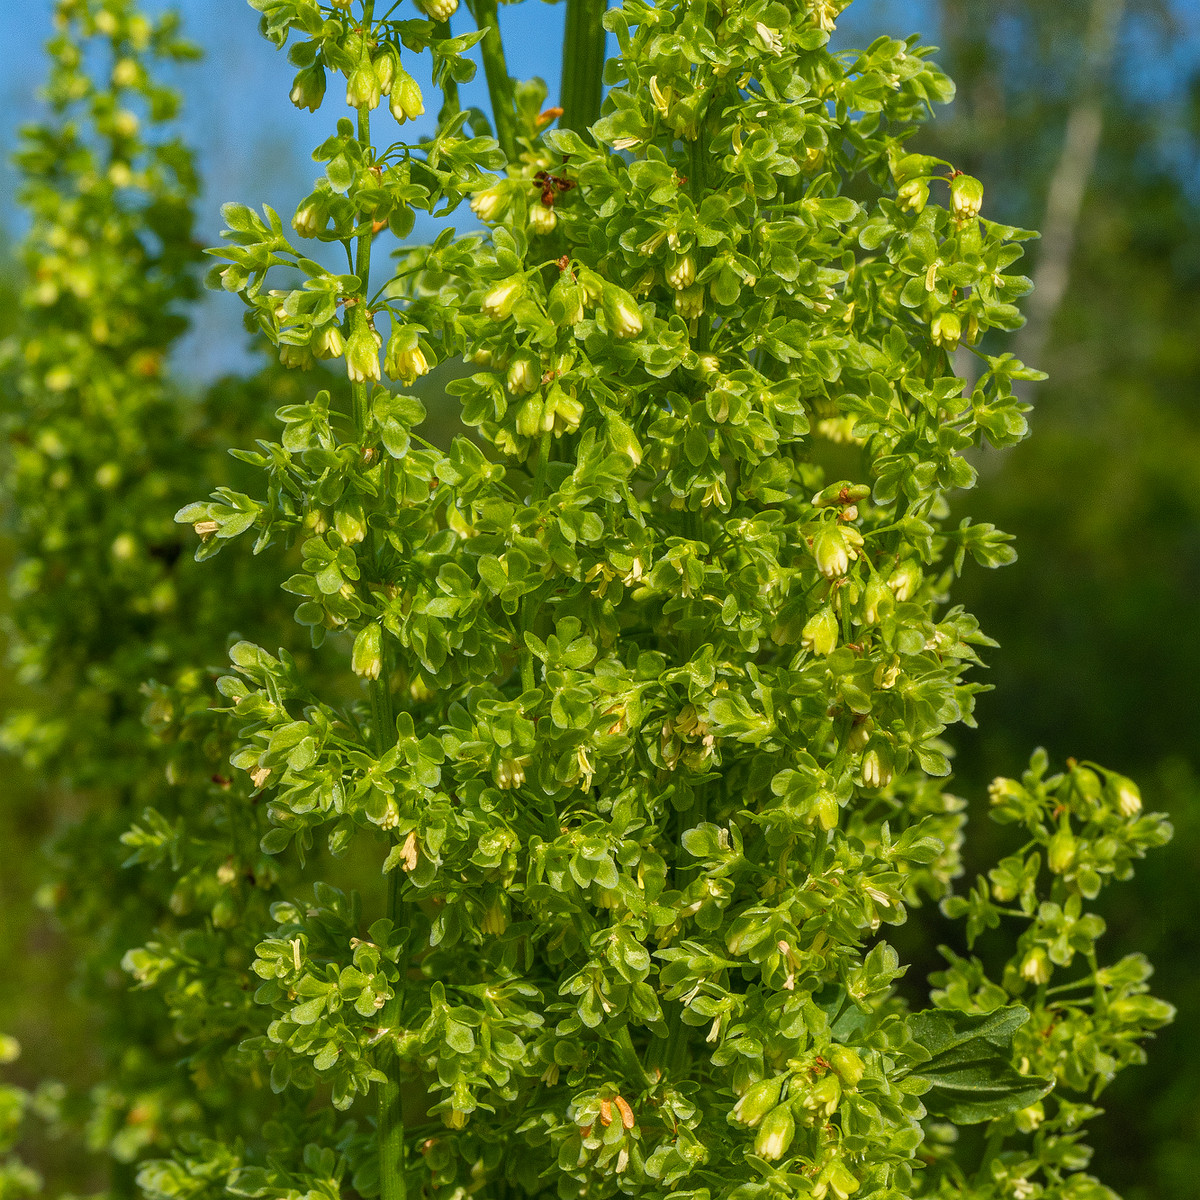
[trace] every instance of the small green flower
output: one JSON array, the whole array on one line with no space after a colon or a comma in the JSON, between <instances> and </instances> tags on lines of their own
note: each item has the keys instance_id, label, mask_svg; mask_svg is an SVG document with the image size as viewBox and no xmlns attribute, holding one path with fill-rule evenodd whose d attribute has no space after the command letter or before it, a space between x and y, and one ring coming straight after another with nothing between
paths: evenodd
<instances>
[{"instance_id":1,"label":"small green flower","mask_svg":"<svg viewBox=\"0 0 1200 1200\"><path fill-rule=\"evenodd\" d=\"M779 1160L786 1154L794 1138L795 1132L795 1122L789 1105L785 1104L773 1109L763 1120L755 1140L755 1152L761 1157L769 1161Z\"/></svg>"},{"instance_id":2,"label":"small green flower","mask_svg":"<svg viewBox=\"0 0 1200 1200\"><path fill-rule=\"evenodd\" d=\"M962 173L953 177L950 184L951 196L951 209L954 217L960 221L970 220L978 217L981 211L984 193L983 184L976 178Z\"/></svg>"},{"instance_id":3,"label":"small green flower","mask_svg":"<svg viewBox=\"0 0 1200 1200\"><path fill-rule=\"evenodd\" d=\"M838 644L838 620L831 605L825 605L812 616L804 626L801 636L801 644L813 654L824 656L831 654Z\"/></svg>"}]
</instances>

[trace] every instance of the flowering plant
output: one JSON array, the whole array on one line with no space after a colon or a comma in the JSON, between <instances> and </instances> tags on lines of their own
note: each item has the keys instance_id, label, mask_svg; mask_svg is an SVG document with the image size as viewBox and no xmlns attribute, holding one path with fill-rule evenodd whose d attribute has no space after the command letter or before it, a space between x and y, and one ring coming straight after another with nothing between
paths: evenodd
<instances>
[{"instance_id":1,"label":"flowering plant","mask_svg":"<svg viewBox=\"0 0 1200 1200\"><path fill-rule=\"evenodd\" d=\"M613 8L569 0L563 105L546 108L545 85L509 78L495 0L471 0L475 30L461 33L455 0L421 0L414 13L366 0L252 0L264 30L298 68L291 102L315 112L345 99L350 111L313 153L325 172L292 218L232 203L212 282L237 295L287 367L340 366L320 390L277 410L283 431L235 454L258 478L182 508L204 561L243 536L292 560L285 580L312 654L235 643L215 716L161 688L158 722L182 746L229 737L235 779L208 784L223 814L195 812L184 829L150 817L126 836L144 870L180 874L225 907L164 925L125 961L141 986L160 991L201 1086L237 1098L139 1172L147 1196L200 1195L532 1196L1103 1197L1079 1138L1096 1095L1171 1011L1149 995L1141 956L1100 965L1101 919L1083 907L1169 832L1126 779L1086 764L1052 775L1044 758L992 788L993 816L1020 830L1017 847L967 893L956 891L965 803L946 791L948 725L972 721L979 648L992 644L949 594L968 559L991 568L1013 557L1002 532L949 517L952 494L973 484L972 448L1014 444L1027 429L1012 383L1035 376L988 337L1019 325L1021 231L986 219L981 184L905 146L921 118L953 90L915 38L835 54L827 47L841 2L629 0ZM886 931L937 902L1002 968L950 951L927 989L907 971ZM418 211L441 216L469 202L483 228L408 244ZM410 67L426 53L442 100L432 135L403 140L426 106ZM488 77L493 121L458 104L476 43ZM427 407L455 397L463 432L440 443L421 434ZM964 346L980 357L982 374L966 394L949 352ZM329 270L304 248L312 240L344 246L347 271ZM619 50L603 64L604 28Z\"/></svg>"}]
</instances>

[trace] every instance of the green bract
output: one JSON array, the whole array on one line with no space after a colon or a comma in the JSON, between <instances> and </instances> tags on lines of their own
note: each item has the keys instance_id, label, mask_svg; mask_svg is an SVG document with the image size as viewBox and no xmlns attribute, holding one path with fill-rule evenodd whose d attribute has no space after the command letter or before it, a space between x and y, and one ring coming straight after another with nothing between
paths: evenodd
<instances>
[{"instance_id":1,"label":"green bract","mask_svg":"<svg viewBox=\"0 0 1200 1200\"><path fill-rule=\"evenodd\" d=\"M479 31L462 34L452 6L253 0L265 32L299 68L291 101L313 111L353 105L313 155L325 171L292 220L232 203L212 282L236 294L286 366L339 368L277 410L284 429L235 454L254 474L180 510L205 560L245 534L274 555L238 569L289 592L313 652L236 641L212 712L201 680L179 717L179 691L158 692L152 713L187 762L228 753L233 779L193 772L194 799L148 813L124 837L146 879L178 881L159 928L124 959L138 984L160 994L203 1110L137 1178L148 1197L204 1196L563 1197L1103 1197L1078 1140L1093 1098L1171 1010L1146 992L1149 967L1138 955L1101 968L1095 947L1104 924L1083 905L1170 832L1125 779L1079 764L994 785L994 816L1022 828L1025 844L967 893L953 892L965 804L945 790L948 725L972 721L978 648L992 644L949 594L968 557L990 568L1013 558L1005 534L950 517L953 492L973 484L972 448L1013 444L1026 430L1012 383L1037 374L981 339L1016 327L1028 280L1009 272L1029 234L981 217L982 186L904 147L920 119L953 90L915 38L834 54L826 46L842 4L628 0L603 18L618 43L602 112L590 128L555 128L542 85L508 79L493 2L468 3ZM998 976L950 952L927 1003L886 933L931 900L975 937L1004 923L1012 958ZM381 255L383 237L408 238L417 211L442 216L470 202L484 229ZM403 140L423 104L407 67L427 51L443 98L434 136ZM492 94L496 138L456 97L478 41ZM567 53L596 42L595 5L569 0ZM579 58L566 120L585 109L602 64ZM449 396L465 428L450 440L420 432ZM312 238L344 245L348 273L327 271L302 246ZM968 395L948 352L963 345L984 368ZM986 1146L956 1129L987 1122Z\"/></svg>"}]
</instances>

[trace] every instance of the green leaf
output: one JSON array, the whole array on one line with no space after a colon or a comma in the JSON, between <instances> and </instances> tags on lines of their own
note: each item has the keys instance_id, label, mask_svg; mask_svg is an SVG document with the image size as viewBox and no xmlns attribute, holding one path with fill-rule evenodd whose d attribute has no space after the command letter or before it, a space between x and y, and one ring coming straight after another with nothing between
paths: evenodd
<instances>
[{"instance_id":1,"label":"green leaf","mask_svg":"<svg viewBox=\"0 0 1200 1200\"><path fill-rule=\"evenodd\" d=\"M914 1070L913 1078L929 1085L922 1099L929 1112L961 1125L983 1122L1029 1106L1053 1090L1053 1079L1019 1074L1012 1065L1014 1034L1031 1016L1026 1008L1016 1005L981 1014L934 1008L908 1017L907 1026L911 1037L931 1056Z\"/></svg>"}]
</instances>

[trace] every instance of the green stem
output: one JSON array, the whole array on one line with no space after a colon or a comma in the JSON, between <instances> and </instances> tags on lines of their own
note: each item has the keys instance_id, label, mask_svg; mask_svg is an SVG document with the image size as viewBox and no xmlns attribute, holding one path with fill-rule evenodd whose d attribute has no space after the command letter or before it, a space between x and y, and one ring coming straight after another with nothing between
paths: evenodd
<instances>
[{"instance_id":1,"label":"green stem","mask_svg":"<svg viewBox=\"0 0 1200 1200\"><path fill-rule=\"evenodd\" d=\"M617 1052L617 1056L626 1075L633 1082L638 1082L644 1087L648 1087L651 1082L642 1062L633 1046L629 1026L622 1026L614 1036L614 1045Z\"/></svg>"},{"instance_id":2,"label":"green stem","mask_svg":"<svg viewBox=\"0 0 1200 1200\"><path fill-rule=\"evenodd\" d=\"M382 1200L408 1200L404 1174L405 1134L402 1116L398 1066L385 1051L379 1065L388 1077L378 1090L378 1146L380 1158L380 1184ZM382 755L394 743L396 734L385 653L380 679L370 682L370 695L376 752ZM369 227L358 237L355 256L355 270L361 289L358 303L366 305L370 294L371 254L373 235ZM396 927L402 926L401 871L395 868L389 878L387 913ZM394 994L381 1012L381 1026L392 1028L400 1017L401 991L407 966L402 962ZM365 384L355 383L352 388L355 412L360 438L365 432L370 392ZM371 148L369 108L361 107L357 114L358 140L364 148ZM371 24L374 0L364 3L364 24ZM370 542L372 559L378 559L373 535Z\"/></svg>"},{"instance_id":3,"label":"green stem","mask_svg":"<svg viewBox=\"0 0 1200 1200\"><path fill-rule=\"evenodd\" d=\"M486 30L480 46L490 96L497 139L503 152L511 164L517 161L516 123L513 83L508 73L499 25L497 0L468 0L468 5L478 28Z\"/></svg>"},{"instance_id":4,"label":"green stem","mask_svg":"<svg viewBox=\"0 0 1200 1200\"><path fill-rule=\"evenodd\" d=\"M385 1053L379 1065L387 1076L386 1082L378 1086L378 1144L380 1159L380 1200L407 1200L407 1189L404 1171L406 1154L398 1062L393 1055ZM407 975L407 954L402 954L398 962L398 977L392 996L381 1011L380 1022L383 1028L391 1030L399 1023L403 982ZM389 876L387 913L397 927L403 917L402 871L396 866Z\"/></svg>"},{"instance_id":5,"label":"green stem","mask_svg":"<svg viewBox=\"0 0 1200 1200\"><path fill-rule=\"evenodd\" d=\"M606 32L602 23L608 0L567 0L562 62L561 105L564 111L559 121L560 127L580 132L586 131L597 121L601 111L606 44Z\"/></svg>"},{"instance_id":6,"label":"green stem","mask_svg":"<svg viewBox=\"0 0 1200 1200\"><path fill-rule=\"evenodd\" d=\"M442 77L441 89L443 97L443 103L438 118L439 129L443 127L461 111L458 83L446 69ZM452 36L448 21L436 24L434 32L437 38L448 38Z\"/></svg>"}]
</instances>

